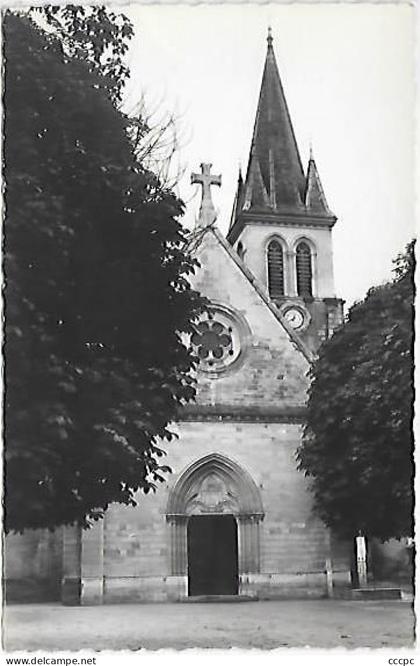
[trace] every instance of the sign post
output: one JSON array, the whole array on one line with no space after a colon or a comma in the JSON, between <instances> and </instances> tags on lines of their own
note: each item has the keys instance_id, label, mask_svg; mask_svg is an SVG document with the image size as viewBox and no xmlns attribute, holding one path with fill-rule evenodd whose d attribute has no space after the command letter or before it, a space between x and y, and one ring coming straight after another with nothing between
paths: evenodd
<instances>
[{"instance_id":1,"label":"sign post","mask_svg":"<svg viewBox=\"0 0 420 666\"><path fill-rule=\"evenodd\" d=\"M367 559L366 538L360 534L356 537L356 549L357 571L359 587L362 588L367 586Z\"/></svg>"}]
</instances>

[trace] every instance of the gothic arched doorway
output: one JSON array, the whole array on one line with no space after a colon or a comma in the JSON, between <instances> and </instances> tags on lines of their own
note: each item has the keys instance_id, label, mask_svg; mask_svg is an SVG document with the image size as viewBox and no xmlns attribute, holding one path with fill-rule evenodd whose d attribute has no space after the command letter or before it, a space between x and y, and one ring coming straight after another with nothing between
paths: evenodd
<instances>
[{"instance_id":1,"label":"gothic arched doorway","mask_svg":"<svg viewBox=\"0 0 420 666\"><path fill-rule=\"evenodd\" d=\"M188 592L189 596L206 595L234 595L238 593L238 546L237 525L235 517L231 515L218 514L208 515L194 515L189 517L187 527Z\"/></svg>"},{"instance_id":2,"label":"gothic arched doorway","mask_svg":"<svg viewBox=\"0 0 420 666\"><path fill-rule=\"evenodd\" d=\"M211 454L197 461L182 473L170 493L167 509L167 517L171 531L171 561L172 575L188 575L188 595L193 596L200 594L239 594L241 574L259 572L259 524L264 515L259 490L249 474L239 465L221 454Z\"/></svg>"}]
</instances>

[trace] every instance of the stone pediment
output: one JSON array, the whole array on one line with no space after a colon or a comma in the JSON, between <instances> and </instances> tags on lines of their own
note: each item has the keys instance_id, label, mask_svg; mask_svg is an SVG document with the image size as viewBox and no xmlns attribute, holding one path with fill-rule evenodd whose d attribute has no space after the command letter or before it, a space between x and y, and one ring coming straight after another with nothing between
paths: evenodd
<instances>
[{"instance_id":1,"label":"stone pediment","mask_svg":"<svg viewBox=\"0 0 420 666\"><path fill-rule=\"evenodd\" d=\"M199 324L202 328L192 341L201 360L198 375L197 406L217 405L223 407L248 409L252 406L262 409L275 406L280 412L305 406L308 384L307 373L314 356L287 322L278 308L270 300L263 287L216 228L212 226L195 233L194 255L201 265L191 280L192 286L210 300L209 312ZM220 333L217 341L215 325L219 327Z\"/></svg>"}]
</instances>

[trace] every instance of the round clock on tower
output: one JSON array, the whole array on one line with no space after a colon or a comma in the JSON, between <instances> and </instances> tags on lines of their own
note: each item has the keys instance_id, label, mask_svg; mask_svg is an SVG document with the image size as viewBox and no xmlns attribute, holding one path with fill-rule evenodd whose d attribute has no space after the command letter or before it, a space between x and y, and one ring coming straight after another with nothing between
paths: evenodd
<instances>
[{"instance_id":1,"label":"round clock on tower","mask_svg":"<svg viewBox=\"0 0 420 666\"><path fill-rule=\"evenodd\" d=\"M284 316L286 320L293 329L297 330L301 329L304 323L304 315L302 311L298 308L294 306L291 306L285 311Z\"/></svg>"}]
</instances>

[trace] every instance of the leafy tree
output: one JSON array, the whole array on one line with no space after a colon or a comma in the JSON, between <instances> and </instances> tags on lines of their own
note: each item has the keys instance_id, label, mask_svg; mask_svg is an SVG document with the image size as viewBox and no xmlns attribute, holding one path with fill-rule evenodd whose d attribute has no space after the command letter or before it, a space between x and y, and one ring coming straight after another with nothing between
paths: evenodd
<instances>
[{"instance_id":1,"label":"leafy tree","mask_svg":"<svg viewBox=\"0 0 420 666\"><path fill-rule=\"evenodd\" d=\"M131 108L127 108L127 100L123 101L124 85L128 78L129 71L124 59L128 49L128 44L133 35L133 28L128 18L122 13L117 14L102 6L70 5L58 6L47 5L31 9L30 15L35 21L59 39L65 53L73 59L77 58L88 64L89 68L100 75L100 84L116 106L125 107L129 122L127 128L136 159L147 169L158 175L162 187L171 188L176 185L183 174L183 166L174 158L179 158L180 137L179 130L180 118L162 109L162 101L152 111L146 103L144 93L139 94Z\"/></svg>"},{"instance_id":2,"label":"leafy tree","mask_svg":"<svg viewBox=\"0 0 420 666\"><path fill-rule=\"evenodd\" d=\"M46 5L30 9L30 15L36 23L40 21L43 26L60 41L64 54L68 56L73 60L78 59L88 65L90 70L100 74L100 85L115 103L121 102L124 84L130 74L123 58L128 49L128 43L133 35L133 28L128 18L122 13L117 14L102 6L70 5L60 6Z\"/></svg>"},{"instance_id":3,"label":"leafy tree","mask_svg":"<svg viewBox=\"0 0 420 666\"><path fill-rule=\"evenodd\" d=\"M312 479L316 510L323 520L345 538L359 533L384 540L413 534L413 356L414 242L408 246L405 254L397 258L393 281L369 291L365 299L351 308L347 320L320 349L319 356L311 371L312 381L309 394L307 423L302 444L297 454L300 469Z\"/></svg>"},{"instance_id":4,"label":"leafy tree","mask_svg":"<svg viewBox=\"0 0 420 666\"><path fill-rule=\"evenodd\" d=\"M5 397L5 531L79 523L84 526L101 516L111 501L135 505L134 493L153 489L169 469L161 463L161 441L173 438L168 426L182 404L194 397L195 389L190 373L196 361L183 342L182 333L191 331L191 322L202 306L201 297L190 289L187 277L194 269L194 262L185 251L185 234L178 220L183 211L183 204L137 161L127 133L128 119L118 111L104 82L103 71L68 53L56 37L34 25L28 18L8 12L3 21L5 68L4 170L6 185L5 259L6 288Z\"/></svg>"}]
</instances>

